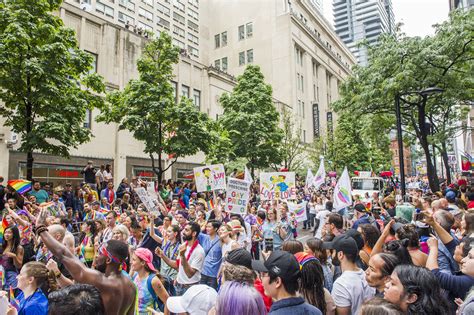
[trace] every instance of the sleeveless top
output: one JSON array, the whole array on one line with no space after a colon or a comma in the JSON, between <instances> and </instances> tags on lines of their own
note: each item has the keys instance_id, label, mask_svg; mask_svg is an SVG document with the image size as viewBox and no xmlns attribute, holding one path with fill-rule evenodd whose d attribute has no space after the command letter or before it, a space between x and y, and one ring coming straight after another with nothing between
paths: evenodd
<instances>
[{"instance_id":1,"label":"sleeveless top","mask_svg":"<svg viewBox=\"0 0 474 315\"><path fill-rule=\"evenodd\" d=\"M85 236L82 242L81 243L80 250L80 254L85 262L92 262L94 258L95 253L94 252L94 247L93 243L91 246L91 242L93 242L93 241L90 236Z\"/></svg>"},{"instance_id":2,"label":"sleeveless top","mask_svg":"<svg viewBox=\"0 0 474 315\"><path fill-rule=\"evenodd\" d=\"M143 279L139 279L137 272L133 277L132 279L134 283L137 287L138 295L138 304L139 310L138 314L143 315L149 314L149 311L146 309L149 307L154 310L154 301L152 296L147 286L148 276L147 277Z\"/></svg>"}]
</instances>

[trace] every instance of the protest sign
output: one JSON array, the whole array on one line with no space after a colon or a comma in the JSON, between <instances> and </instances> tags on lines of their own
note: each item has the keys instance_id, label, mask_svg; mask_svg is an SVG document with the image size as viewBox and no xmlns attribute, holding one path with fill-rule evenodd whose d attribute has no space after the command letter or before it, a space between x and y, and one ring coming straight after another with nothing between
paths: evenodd
<instances>
[{"instance_id":1,"label":"protest sign","mask_svg":"<svg viewBox=\"0 0 474 315\"><path fill-rule=\"evenodd\" d=\"M158 196L156 191L155 190L155 183L153 181L149 181L148 183L147 181L147 191L152 200L158 200Z\"/></svg>"},{"instance_id":2,"label":"protest sign","mask_svg":"<svg viewBox=\"0 0 474 315\"><path fill-rule=\"evenodd\" d=\"M226 194L226 208L229 212L238 214L242 215L242 216L246 214L247 205L249 200L250 182L234 178L229 178L228 180Z\"/></svg>"},{"instance_id":3,"label":"protest sign","mask_svg":"<svg viewBox=\"0 0 474 315\"><path fill-rule=\"evenodd\" d=\"M305 200L305 202L297 204L292 202L287 202L288 208L290 212L295 214L295 219L296 217L297 222L302 222L307 220L307 216L306 209L307 202Z\"/></svg>"},{"instance_id":4,"label":"protest sign","mask_svg":"<svg viewBox=\"0 0 474 315\"><path fill-rule=\"evenodd\" d=\"M296 199L297 193L295 182L295 172L272 172L270 173L260 173L260 195L262 200L287 199Z\"/></svg>"},{"instance_id":5,"label":"protest sign","mask_svg":"<svg viewBox=\"0 0 474 315\"><path fill-rule=\"evenodd\" d=\"M150 212L154 211L155 207L155 205L152 199L149 195L146 189L142 187L139 187L134 189L141 201L145 206L148 211Z\"/></svg>"},{"instance_id":6,"label":"protest sign","mask_svg":"<svg viewBox=\"0 0 474 315\"><path fill-rule=\"evenodd\" d=\"M197 167L193 169L197 192L204 192L222 189L222 190L226 190L226 179L225 172L223 164L217 164L215 165L209 165L201 167Z\"/></svg>"}]
</instances>

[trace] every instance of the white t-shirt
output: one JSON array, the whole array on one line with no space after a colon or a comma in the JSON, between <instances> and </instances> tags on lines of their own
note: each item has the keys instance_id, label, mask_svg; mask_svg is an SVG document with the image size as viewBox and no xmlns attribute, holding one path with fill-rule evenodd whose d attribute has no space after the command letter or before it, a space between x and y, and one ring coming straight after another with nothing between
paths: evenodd
<instances>
[{"instance_id":1,"label":"white t-shirt","mask_svg":"<svg viewBox=\"0 0 474 315\"><path fill-rule=\"evenodd\" d=\"M189 265L194 269L196 269L196 271L190 279L186 274L183 267L182 262L180 262L177 277L177 282L180 284L193 284L199 282L201 278L201 273L205 258L205 252L201 245L198 244L195 248L188 260ZM187 257L190 250L192 246L188 246L185 253L185 257Z\"/></svg>"},{"instance_id":2,"label":"white t-shirt","mask_svg":"<svg viewBox=\"0 0 474 315\"><path fill-rule=\"evenodd\" d=\"M108 181L113 179L112 173L111 172L107 172L105 169L103 172L104 180L108 182Z\"/></svg>"},{"instance_id":3,"label":"white t-shirt","mask_svg":"<svg viewBox=\"0 0 474 315\"><path fill-rule=\"evenodd\" d=\"M227 253L228 252L232 250L232 246L233 247L235 243L238 243L234 240L232 240L227 244L223 243L221 247L222 247L222 257L225 257Z\"/></svg>"},{"instance_id":4,"label":"white t-shirt","mask_svg":"<svg viewBox=\"0 0 474 315\"><path fill-rule=\"evenodd\" d=\"M326 220L327 217L331 212L327 210L323 210L319 212L318 212L315 218L319 220L319 224L318 229L315 235L316 238L321 239L322 235L322 230L324 227Z\"/></svg>"},{"instance_id":5,"label":"white t-shirt","mask_svg":"<svg viewBox=\"0 0 474 315\"><path fill-rule=\"evenodd\" d=\"M334 282L331 294L337 307L351 307L351 314L359 314L359 311L363 302L371 298L375 295L375 289L369 286L365 278L365 272L361 269L358 271L344 271L340 277Z\"/></svg>"},{"instance_id":6,"label":"white t-shirt","mask_svg":"<svg viewBox=\"0 0 474 315\"><path fill-rule=\"evenodd\" d=\"M104 178L104 176L101 170L100 169L96 172L95 176L98 177L99 177L99 182L101 183L105 181Z\"/></svg>"}]
</instances>

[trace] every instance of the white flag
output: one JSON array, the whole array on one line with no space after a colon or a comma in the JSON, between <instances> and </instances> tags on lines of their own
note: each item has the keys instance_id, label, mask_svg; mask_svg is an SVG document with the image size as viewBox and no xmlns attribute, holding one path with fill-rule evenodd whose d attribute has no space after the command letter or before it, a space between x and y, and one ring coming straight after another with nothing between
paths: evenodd
<instances>
[{"instance_id":1,"label":"white flag","mask_svg":"<svg viewBox=\"0 0 474 315\"><path fill-rule=\"evenodd\" d=\"M307 172L305 186L308 188L310 188L312 184L314 176L310 168Z\"/></svg>"},{"instance_id":2,"label":"white flag","mask_svg":"<svg viewBox=\"0 0 474 315\"><path fill-rule=\"evenodd\" d=\"M351 183L347 168L346 166L334 189L333 206L336 211L344 208L348 206L352 205Z\"/></svg>"},{"instance_id":3,"label":"white flag","mask_svg":"<svg viewBox=\"0 0 474 315\"><path fill-rule=\"evenodd\" d=\"M253 181L253 180L249 171L247 167L245 165L244 181L246 181L252 183Z\"/></svg>"},{"instance_id":4,"label":"white flag","mask_svg":"<svg viewBox=\"0 0 474 315\"><path fill-rule=\"evenodd\" d=\"M325 173L324 163L324 159L320 159L320 164L317 172L313 179L312 185L313 185L315 189L318 189L321 185L325 183L326 171Z\"/></svg>"}]
</instances>

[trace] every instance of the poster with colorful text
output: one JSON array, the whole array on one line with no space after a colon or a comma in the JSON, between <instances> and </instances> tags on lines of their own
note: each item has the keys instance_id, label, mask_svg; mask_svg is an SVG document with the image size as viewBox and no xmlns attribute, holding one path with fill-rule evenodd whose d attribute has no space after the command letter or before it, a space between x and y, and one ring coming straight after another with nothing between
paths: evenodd
<instances>
[{"instance_id":1,"label":"poster with colorful text","mask_svg":"<svg viewBox=\"0 0 474 315\"><path fill-rule=\"evenodd\" d=\"M193 169L197 192L204 192L222 189L222 190L226 190L226 181L225 170L223 164L217 164L215 165L209 165L201 167L197 167Z\"/></svg>"},{"instance_id":2,"label":"poster with colorful text","mask_svg":"<svg viewBox=\"0 0 474 315\"><path fill-rule=\"evenodd\" d=\"M287 199L296 199L297 193L295 182L295 172L272 172L270 173L260 173L260 195L262 200Z\"/></svg>"},{"instance_id":3,"label":"poster with colorful text","mask_svg":"<svg viewBox=\"0 0 474 315\"><path fill-rule=\"evenodd\" d=\"M229 212L239 214L243 216L246 214L247 205L249 200L250 182L234 178L229 178L228 180L226 194L226 208Z\"/></svg>"}]
</instances>

